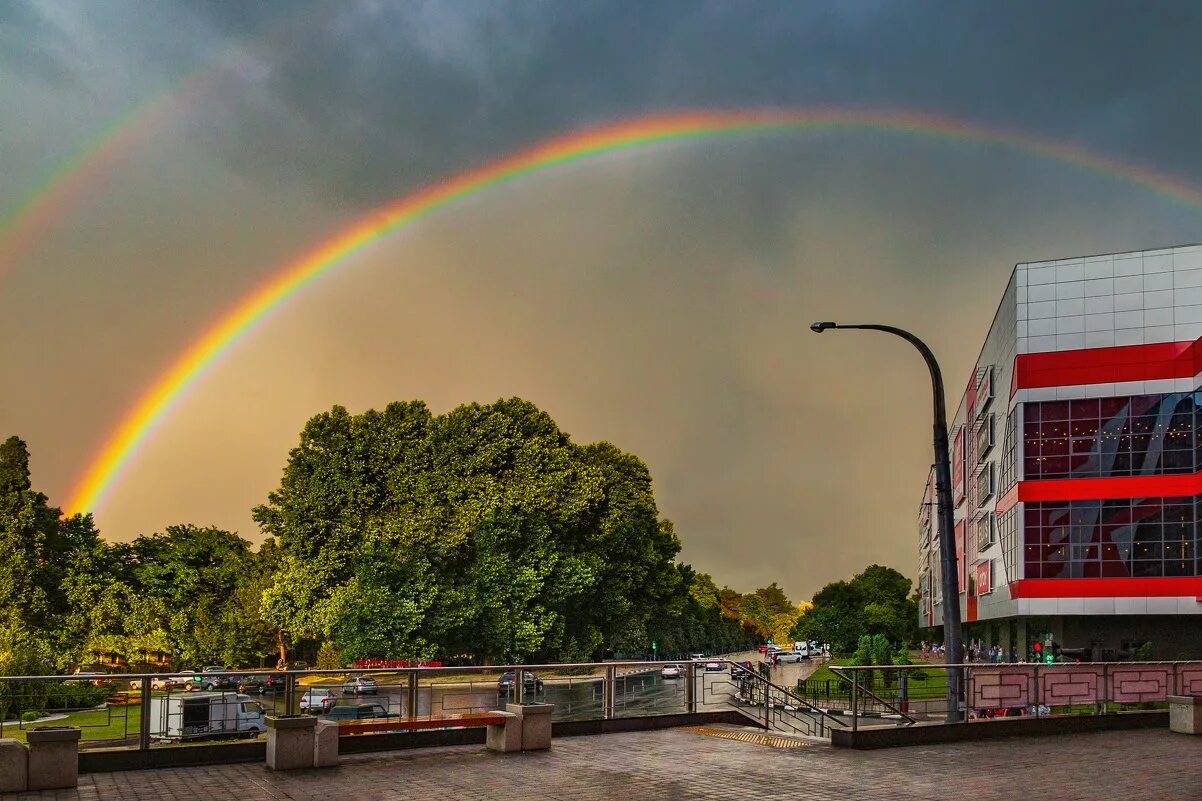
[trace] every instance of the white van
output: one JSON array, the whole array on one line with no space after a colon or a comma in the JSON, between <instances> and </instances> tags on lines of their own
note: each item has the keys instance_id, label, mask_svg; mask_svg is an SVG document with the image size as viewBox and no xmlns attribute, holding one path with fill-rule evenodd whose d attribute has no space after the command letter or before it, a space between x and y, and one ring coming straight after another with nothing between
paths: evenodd
<instances>
[{"instance_id":1,"label":"white van","mask_svg":"<svg viewBox=\"0 0 1202 801\"><path fill-rule=\"evenodd\" d=\"M176 742L186 740L247 736L253 737L266 731L265 710L259 703L244 695L204 692L182 695L152 696L150 700L150 738L162 741Z\"/></svg>"}]
</instances>

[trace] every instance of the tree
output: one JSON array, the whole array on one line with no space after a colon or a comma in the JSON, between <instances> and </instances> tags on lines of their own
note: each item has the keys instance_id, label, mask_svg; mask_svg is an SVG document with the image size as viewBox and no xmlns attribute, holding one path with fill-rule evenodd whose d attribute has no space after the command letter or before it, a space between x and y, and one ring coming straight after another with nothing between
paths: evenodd
<instances>
[{"instance_id":1,"label":"tree","mask_svg":"<svg viewBox=\"0 0 1202 801\"><path fill-rule=\"evenodd\" d=\"M56 656L57 667L66 667L78 649L77 639L85 631L70 618L79 585L93 582L99 551L103 546L89 516L75 515L64 518L60 510L49 505L47 496L33 489L30 478L28 449L25 442L13 435L0 445L0 551L5 555L0 564L0 627L10 642L38 642Z\"/></svg>"},{"instance_id":2,"label":"tree","mask_svg":"<svg viewBox=\"0 0 1202 801\"><path fill-rule=\"evenodd\" d=\"M352 415L339 406L308 421L290 455L281 484L255 512L256 521L279 544L282 564L263 600L265 614L290 638L311 637L337 648L345 658L397 656L469 656L480 661L595 657L607 650L645 648L653 616L682 601L688 589L673 561L680 544L669 522L659 518L645 464L607 443L576 446L548 415L526 401L511 398L487 405L469 404L435 417L419 402L390 404L385 410Z\"/></svg>"},{"instance_id":3,"label":"tree","mask_svg":"<svg viewBox=\"0 0 1202 801\"><path fill-rule=\"evenodd\" d=\"M878 565L871 565L848 581L839 581L826 585L814 595L812 609L800 617L794 631L794 635L829 643L835 652L846 653L853 651L864 636L881 635L886 641L904 645L913 641L917 631L917 608L910 595L911 581L894 569Z\"/></svg>"}]
</instances>

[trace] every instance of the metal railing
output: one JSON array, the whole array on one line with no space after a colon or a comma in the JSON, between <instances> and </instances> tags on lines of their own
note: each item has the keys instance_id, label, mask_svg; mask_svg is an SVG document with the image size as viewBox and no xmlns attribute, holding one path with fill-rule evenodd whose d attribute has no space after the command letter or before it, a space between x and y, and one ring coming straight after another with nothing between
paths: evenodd
<instances>
[{"instance_id":1,"label":"metal railing","mask_svg":"<svg viewBox=\"0 0 1202 801\"><path fill-rule=\"evenodd\" d=\"M960 722L1019 716L1096 715L1166 707L1169 695L1202 695L1202 661L1175 661L1171 662L1039 663L977 663L893 666L831 666L837 681L798 682L797 694L815 706L849 715L853 730L864 724L903 725L944 719L947 713L946 684L948 671L955 671L962 689L957 712Z\"/></svg>"},{"instance_id":2,"label":"metal railing","mask_svg":"<svg viewBox=\"0 0 1202 801\"><path fill-rule=\"evenodd\" d=\"M123 747L142 750L191 741L228 740L256 736L265 730L264 716L307 713L329 715L332 708L354 706L354 711L339 710L335 715L374 717L446 716L505 708L506 703L554 703L554 720L590 720L710 711L731 706L711 689L707 696L694 663L674 661L625 661L594 663L273 671L269 670L0 677L0 736L22 739L29 728L46 725L71 725L81 728L81 747ZM376 687L355 687L345 680L349 676L375 678ZM677 676L664 675L663 667L681 666Z\"/></svg>"},{"instance_id":3,"label":"metal railing","mask_svg":"<svg viewBox=\"0 0 1202 801\"><path fill-rule=\"evenodd\" d=\"M771 730L817 737L826 737L831 728L842 728L846 726L844 722L785 688L772 682L760 673L733 663L727 663L730 668L729 678L703 685L703 689L712 693L717 686L728 682L732 689L723 701L737 709L758 725Z\"/></svg>"}]
</instances>

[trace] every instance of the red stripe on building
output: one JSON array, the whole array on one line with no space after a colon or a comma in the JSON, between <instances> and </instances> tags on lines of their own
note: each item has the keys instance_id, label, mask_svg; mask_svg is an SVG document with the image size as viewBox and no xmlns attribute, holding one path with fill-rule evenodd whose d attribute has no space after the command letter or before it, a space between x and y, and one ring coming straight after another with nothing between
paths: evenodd
<instances>
[{"instance_id":1,"label":"red stripe on building","mask_svg":"<svg viewBox=\"0 0 1202 801\"><path fill-rule=\"evenodd\" d=\"M1028 579L1011 582L1009 586L1012 598L1157 597L1193 597L1202 602L1202 576L1193 577L1080 578L1060 579Z\"/></svg>"},{"instance_id":2,"label":"red stripe on building","mask_svg":"<svg viewBox=\"0 0 1202 801\"><path fill-rule=\"evenodd\" d=\"M1022 389L1179 378L1192 378L1202 371L1202 339L1191 341L1021 354L1016 356L1011 390Z\"/></svg>"},{"instance_id":3,"label":"red stripe on building","mask_svg":"<svg viewBox=\"0 0 1202 801\"><path fill-rule=\"evenodd\" d=\"M1018 482L1017 500L1025 502L1086 500L1124 498L1192 496L1202 494L1202 472L1188 474L1095 478L1036 480Z\"/></svg>"},{"instance_id":4,"label":"red stripe on building","mask_svg":"<svg viewBox=\"0 0 1202 801\"><path fill-rule=\"evenodd\" d=\"M1021 482L1015 484L1007 493L996 501L994 512L999 515L1005 513L1015 506L1019 499L1019 488L1022 483L1038 483L1036 482Z\"/></svg>"}]
</instances>

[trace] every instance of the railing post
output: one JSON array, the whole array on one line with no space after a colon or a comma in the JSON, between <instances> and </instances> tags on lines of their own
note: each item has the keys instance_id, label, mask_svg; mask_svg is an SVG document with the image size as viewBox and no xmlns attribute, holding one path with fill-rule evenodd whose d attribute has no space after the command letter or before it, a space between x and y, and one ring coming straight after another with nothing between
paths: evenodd
<instances>
[{"instance_id":1,"label":"railing post","mask_svg":"<svg viewBox=\"0 0 1202 801\"><path fill-rule=\"evenodd\" d=\"M966 664L961 669L962 675L960 683L960 690L963 694L964 711L962 722L968 723L969 718L970 704L971 697L970 674L971 667Z\"/></svg>"},{"instance_id":2,"label":"railing post","mask_svg":"<svg viewBox=\"0 0 1202 801\"><path fill-rule=\"evenodd\" d=\"M1034 695L1034 713L1036 718L1040 717L1041 695L1039 677L1039 663L1035 662L1033 671Z\"/></svg>"},{"instance_id":3,"label":"railing post","mask_svg":"<svg viewBox=\"0 0 1202 801\"><path fill-rule=\"evenodd\" d=\"M852 732L858 731L858 680L856 672L853 668L850 672L851 681L850 686L850 694L852 721Z\"/></svg>"},{"instance_id":4,"label":"railing post","mask_svg":"<svg viewBox=\"0 0 1202 801\"><path fill-rule=\"evenodd\" d=\"M765 678L764 683L764 716L765 728L771 730L771 707L770 696L771 686Z\"/></svg>"},{"instance_id":5,"label":"railing post","mask_svg":"<svg viewBox=\"0 0 1202 801\"><path fill-rule=\"evenodd\" d=\"M517 668L514 672L514 693L515 703L520 704L525 704L525 669Z\"/></svg>"},{"instance_id":6,"label":"railing post","mask_svg":"<svg viewBox=\"0 0 1202 801\"><path fill-rule=\"evenodd\" d=\"M1109 675L1108 664L1103 663L1102 668L1102 672L1100 693L1101 699L1100 710L1100 714L1108 713L1109 699Z\"/></svg>"},{"instance_id":7,"label":"railing post","mask_svg":"<svg viewBox=\"0 0 1202 801\"><path fill-rule=\"evenodd\" d=\"M691 662L689 663L686 673L685 689L686 691L686 711L690 714L695 714L697 710L696 679L696 672Z\"/></svg>"},{"instance_id":8,"label":"railing post","mask_svg":"<svg viewBox=\"0 0 1202 801\"><path fill-rule=\"evenodd\" d=\"M613 718L615 714L616 674L616 668L611 665L605 668L605 676L603 682L603 718L608 720Z\"/></svg>"},{"instance_id":9,"label":"railing post","mask_svg":"<svg viewBox=\"0 0 1202 801\"><path fill-rule=\"evenodd\" d=\"M414 670L410 670L407 675L406 716L415 718L418 714L418 690L419 686L418 679L418 673Z\"/></svg>"},{"instance_id":10,"label":"railing post","mask_svg":"<svg viewBox=\"0 0 1202 801\"><path fill-rule=\"evenodd\" d=\"M140 720L139 741L139 750L149 750L150 744L151 712L151 700L152 686L151 677L143 676L141 680L141 703L139 713Z\"/></svg>"},{"instance_id":11,"label":"railing post","mask_svg":"<svg viewBox=\"0 0 1202 801\"><path fill-rule=\"evenodd\" d=\"M285 714L290 715L294 714L294 689L296 677L290 672L286 671L284 674L284 691Z\"/></svg>"}]
</instances>

